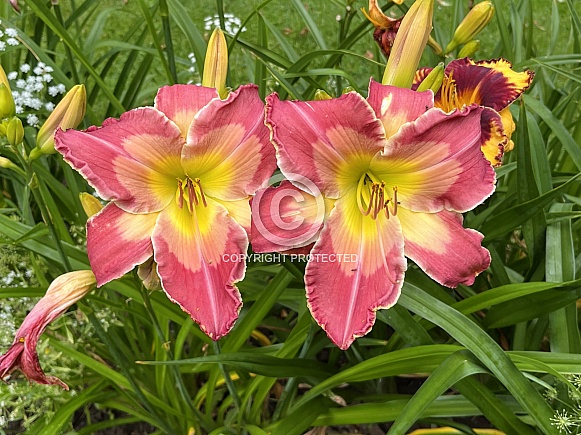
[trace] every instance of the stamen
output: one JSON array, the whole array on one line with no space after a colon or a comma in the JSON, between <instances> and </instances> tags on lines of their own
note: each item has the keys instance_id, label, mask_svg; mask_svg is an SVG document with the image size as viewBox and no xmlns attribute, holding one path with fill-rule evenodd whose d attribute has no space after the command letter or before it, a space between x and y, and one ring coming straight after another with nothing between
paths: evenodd
<instances>
[{"instance_id":1,"label":"stamen","mask_svg":"<svg viewBox=\"0 0 581 435\"><path fill-rule=\"evenodd\" d=\"M195 178L195 180L194 180L198 186L200 192L200 196L202 200L204 207L207 207L207 203L202 187L200 178Z\"/></svg>"},{"instance_id":2,"label":"stamen","mask_svg":"<svg viewBox=\"0 0 581 435\"><path fill-rule=\"evenodd\" d=\"M192 180L188 177L187 184L189 205L189 207L190 212L193 212L193 207L199 203Z\"/></svg>"},{"instance_id":3,"label":"stamen","mask_svg":"<svg viewBox=\"0 0 581 435\"><path fill-rule=\"evenodd\" d=\"M178 206L180 209L183 208L183 203L184 199L183 192L183 184L181 180L180 179L176 180L178 181Z\"/></svg>"},{"instance_id":4,"label":"stamen","mask_svg":"<svg viewBox=\"0 0 581 435\"><path fill-rule=\"evenodd\" d=\"M377 194L377 185L373 183L372 188L371 195L369 200L369 204L367 210L364 212L362 212L363 216L365 216L369 215L372 209L372 208L376 194Z\"/></svg>"},{"instance_id":5,"label":"stamen","mask_svg":"<svg viewBox=\"0 0 581 435\"><path fill-rule=\"evenodd\" d=\"M393 210L392 212L395 217L397 214L398 207L397 192L398 191L397 186L394 186L393 189L394 194L393 205Z\"/></svg>"}]
</instances>

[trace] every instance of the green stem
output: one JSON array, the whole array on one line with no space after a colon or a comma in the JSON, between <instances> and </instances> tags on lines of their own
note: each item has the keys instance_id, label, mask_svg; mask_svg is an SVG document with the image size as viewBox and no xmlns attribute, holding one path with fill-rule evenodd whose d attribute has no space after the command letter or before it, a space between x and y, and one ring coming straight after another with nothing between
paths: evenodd
<instances>
[{"instance_id":1,"label":"green stem","mask_svg":"<svg viewBox=\"0 0 581 435\"><path fill-rule=\"evenodd\" d=\"M161 15L164 34L166 49L168 64L170 72L173 78L174 83L178 83L177 70L176 71L175 57L173 47L173 43L171 35L171 31L168 6L166 0L159 0L160 11L160 15Z\"/></svg>"},{"instance_id":2,"label":"green stem","mask_svg":"<svg viewBox=\"0 0 581 435\"><path fill-rule=\"evenodd\" d=\"M198 420L204 424L204 430L207 431L211 430L212 424L193 404L181 377L179 371L179 367L175 365L171 365L170 367L180 394L183 400ZM152 306L148 291L142 284L141 287L141 292L146 309L148 312L152 321L154 328L159 339L163 343L167 341L155 312ZM174 354L170 347L166 349L169 358L174 361ZM197 427L199 422L193 419L193 424L195 425L196 433L201 433L201 429Z\"/></svg>"},{"instance_id":3,"label":"green stem","mask_svg":"<svg viewBox=\"0 0 581 435\"><path fill-rule=\"evenodd\" d=\"M78 84L81 83L79 75L74 62L74 57L71 50L69 46L65 44L65 50L74 82ZM64 20L61 11L60 6L56 3L53 7L57 18L62 26L66 28Z\"/></svg>"},{"instance_id":4,"label":"green stem","mask_svg":"<svg viewBox=\"0 0 581 435\"><path fill-rule=\"evenodd\" d=\"M238 411L240 426L244 427L243 415L242 411L241 402L229 373L223 364L219 363L218 365L223 376L228 390L231 396L235 406ZM215 340L213 343L214 353L219 356L221 352L220 344Z\"/></svg>"}]
</instances>

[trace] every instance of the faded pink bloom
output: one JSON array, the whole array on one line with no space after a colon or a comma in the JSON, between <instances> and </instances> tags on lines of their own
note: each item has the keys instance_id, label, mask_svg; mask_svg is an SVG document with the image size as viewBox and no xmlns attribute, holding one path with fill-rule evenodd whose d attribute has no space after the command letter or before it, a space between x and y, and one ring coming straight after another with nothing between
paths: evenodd
<instances>
[{"instance_id":1,"label":"faded pink bloom","mask_svg":"<svg viewBox=\"0 0 581 435\"><path fill-rule=\"evenodd\" d=\"M49 324L63 313L72 305L86 295L96 284L95 275L89 270L83 270L64 274L56 278L49 287L45 295L32 309L16 333L15 339L7 352L0 357L0 376L2 380L16 369L20 370L29 380L41 384L48 384L59 385L68 391L68 386L56 377L45 375L40 366L36 347L39 339L44 330Z\"/></svg>"}]
</instances>

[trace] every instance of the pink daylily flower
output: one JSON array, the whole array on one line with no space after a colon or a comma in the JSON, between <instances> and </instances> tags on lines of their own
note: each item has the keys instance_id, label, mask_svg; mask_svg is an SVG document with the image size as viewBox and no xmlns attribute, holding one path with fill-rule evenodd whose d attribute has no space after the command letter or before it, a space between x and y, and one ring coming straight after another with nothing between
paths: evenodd
<instances>
[{"instance_id":1,"label":"pink daylily flower","mask_svg":"<svg viewBox=\"0 0 581 435\"><path fill-rule=\"evenodd\" d=\"M119 120L108 119L100 128L92 127L85 131L70 130L56 133L56 149L63 154L65 160L85 177L101 197L112 202L87 222L87 248L90 262L99 286L120 277L153 256L163 288L170 299L180 305L210 338L216 340L228 333L238 316L242 301L235 283L244 278L245 262L227 261L247 252L250 221L249 199L274 171L276 164L268 130L263 123L264 107L255 85L242 86L225 100L220 100L215 89L192 85L176 85L161 88L156 97L154 106L135 109L123 114Z\"/></svg>"},{"instance_id":2,"label":"pink daylily flower","mask_svg":"<svg viewBox=\"0 0 581 435\"><path fill-rule=\"evenodd\" d=\"M305 276L308 305L315 319L336 345L345 350L357 338L368 333L375 321L375 310L392 307L399 297L406 268L406 256L416 262L428 275L441 284L454 287L461 283L468 285L490 264L490 253L481 246L482 234L463 227L461 214L475 207L494 192L495 172L479 148L483 124L492 130L499 117L493 110L475 105L447 114L434 106L432 91L418 92L384 85L371 81L368 100L353 92L336 99L306 102L280 101L277 95L268 96L266 121L271 129L280 170L294 184L258 191L253 203L252 243L255 251L281 251L311 244L313 227L320 232L312 250ZM322 194L324 206L332 208L324 213L315 210L313 189L305 189L305 182L296 182L297 174L310 180ZM269 202L256 199L273 199L279 189L291 189L290 200L278 201L279 217L268 213ZM281 222L295 224L292 231L282 230ZM286 237L293 240L290 244L280 243Z\"/></svg>"},{"instance_id":3,"label":"pink daylily flower","mask_svg":"<svg viewBox=\"0 0 581 435\"><path fill-rule=\"evenodd\" d=\"M2 380L16 369L20 370L31 381L41 384L47 384L58 385L68 390L68 386L58 378L45 375L40 366L36 348L39 339L46 327L63 313L71 306L83 297L94 287L96 282L94 274L88 270L83 270L64 274L56 278L49 287L45 295L32 309L16 333L14 341L8 351L0 357L0 376Z\"/></svg>"}]
</instances>

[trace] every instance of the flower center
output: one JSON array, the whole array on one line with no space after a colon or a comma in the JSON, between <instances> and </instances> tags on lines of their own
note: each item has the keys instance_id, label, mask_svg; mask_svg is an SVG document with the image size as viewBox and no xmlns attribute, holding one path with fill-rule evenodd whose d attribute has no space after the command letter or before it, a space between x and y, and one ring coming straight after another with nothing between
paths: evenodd
<instances>
[{"instance_id":1,"label":"flower center","mask_svg":"<svg viewBox=\"0 0 581 435\"><path fill-rule=\"evenodd\" d=\"M178 188L177 193L177 202L179 209L183 208L185 203L190 212L193 212L194 207L201 203L207 208L207 201L199 178L191 178L187 175L185 180L177 179Z\"/></svg>"},{"instance_id":2,"label":"flower center","mask_svg":"<svg viewBox=\"0 0 581 435\"><path fill-rule=\"evenodd\" d=\"M369 216L374 220L376 220L382 209L389 220L390 214L397 216L398 203L397 196L397 186L392 186L393 198L388 196L386 192L386 184L383 180L379 181L373 174L366 172L360 178L357 189L357 202L359 209L364 216ZM392 205L390 210L389 206L390 202Z\"/></svg>"},{"instance_id":3,"label":"flower center","mask_svg":"<svg viewBox=\"0 0 581 435\"><path fill-rule=\"evenodd\" d=\"M441 99L440 104L442 111L449 112L457 108L459 109L462 108L462 104L460 102L457 94L456 83L451 72L449 75L444 77L441 88Z\"/></svg>"}]
</instances>

